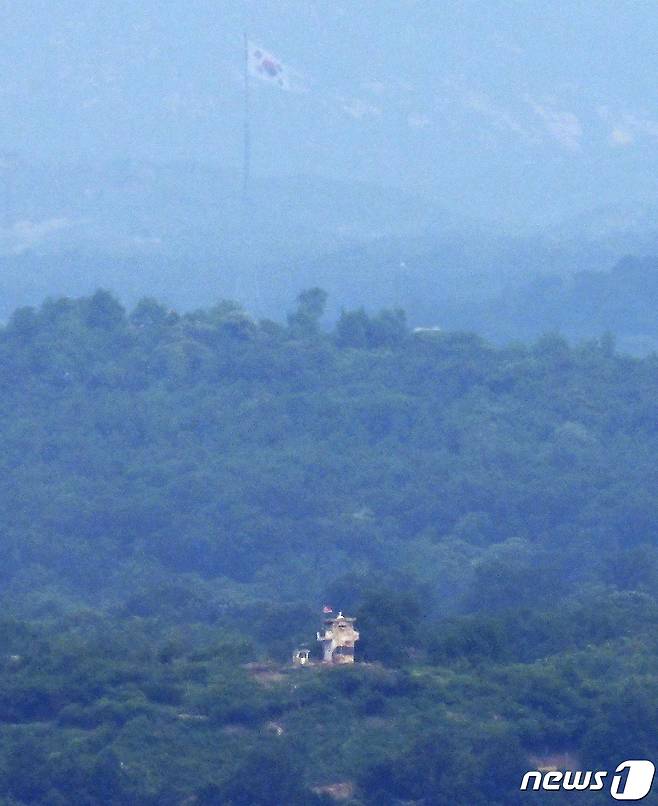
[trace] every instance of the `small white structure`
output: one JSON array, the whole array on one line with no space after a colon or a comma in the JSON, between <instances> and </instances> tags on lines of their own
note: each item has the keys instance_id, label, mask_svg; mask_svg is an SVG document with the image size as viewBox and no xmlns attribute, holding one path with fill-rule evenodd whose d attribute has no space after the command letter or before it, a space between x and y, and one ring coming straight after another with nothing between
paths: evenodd
<instances>
[{"instance_id":1,"label":"small white structure","mask_svg":"<svg viewBox=\"0 0 658 806\"><path fill-rule=\"evenodd\" d=\"M442 332L441 328L437 326L420 326L413 328L413 334L418 336L427 335L434 335L438 334Z\"/></svg>"},{"instance_id":2,"label":"small white structure","mask_svg":"<svg viewBox=\"0 0 658 806\"><path fill-rule=\"evenodd\" d=\"M305 648L297 649L293 654L293 665L298 666L302 666L309 665L310 661L310 650Z\"/></svg>"}]
</instances>

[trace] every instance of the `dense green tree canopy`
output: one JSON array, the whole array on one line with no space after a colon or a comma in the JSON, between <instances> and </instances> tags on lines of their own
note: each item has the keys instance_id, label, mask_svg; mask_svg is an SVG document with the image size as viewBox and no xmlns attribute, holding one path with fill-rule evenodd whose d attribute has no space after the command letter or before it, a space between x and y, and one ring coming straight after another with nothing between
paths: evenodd
<instances>
[{"instance_id":1,"label":"dense green tree canopy","mask_svg":"<svg viewBox=\"0 0 658 806\"><path fill-rule=\"evenodd\" d=\"M588 769L654 753L658 601L658 359L618 355L609 337L572 346L558 335L496 349L472 334L408 330L402 312L345 311L332 331L321 329L326 294L314 288L300 295L286 325L253 319L229 302L181 315L148 298L129 313L105 290L85 299L48 300L37 310L19 309L0 333L0 524L0 639L0 796L15 804L74 802L88 804L235 803L327 803L325 786L346 781L354 803L513 804L521 774L540 755L570 751ZM314 638L320 608L327 601L357 615L362 633L357 668L333 672L289 669L291 649Z\"/></svg>"}]
</instances>

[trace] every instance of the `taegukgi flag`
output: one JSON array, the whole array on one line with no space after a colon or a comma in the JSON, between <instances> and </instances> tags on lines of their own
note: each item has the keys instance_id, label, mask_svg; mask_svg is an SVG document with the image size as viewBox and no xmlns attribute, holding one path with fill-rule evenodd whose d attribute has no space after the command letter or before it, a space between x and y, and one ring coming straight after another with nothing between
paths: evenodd
<instances>
[{"instance_id":1,"label":"taegukgi flag","mask_svg":"<svg viewBox=\"0 0 658 806\"><path fill-rule=\"evenodd\" d=\"M291 70L280 61L276 56L251 42L247 42L247 58L249 74L265 82L275 85L284 91L294 91L294 78Z\"/></svg>"}]
</instances>

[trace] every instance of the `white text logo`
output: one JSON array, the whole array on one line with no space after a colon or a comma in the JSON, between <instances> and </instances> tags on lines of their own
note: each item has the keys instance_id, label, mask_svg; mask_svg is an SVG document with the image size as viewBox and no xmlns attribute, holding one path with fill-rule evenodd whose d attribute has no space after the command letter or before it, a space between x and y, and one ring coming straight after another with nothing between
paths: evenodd
<instances>
[{"instance_id":1,"label":"white text logo","mask_svg":"<svg viewBox=\"0 0 658 806\"><path fill-rule=\"evenodd\" d=\"M530 771L525 774L520 787L521 791L534 790L557 791L561 790L588 791L602 791L610 780L610 794L615 800L639 801L648 795L651 790L655 773L655 765L649 760L628 760L619 764L612 775L606 771L550 771L546 772Z\"/></svg>"}]
</instances>

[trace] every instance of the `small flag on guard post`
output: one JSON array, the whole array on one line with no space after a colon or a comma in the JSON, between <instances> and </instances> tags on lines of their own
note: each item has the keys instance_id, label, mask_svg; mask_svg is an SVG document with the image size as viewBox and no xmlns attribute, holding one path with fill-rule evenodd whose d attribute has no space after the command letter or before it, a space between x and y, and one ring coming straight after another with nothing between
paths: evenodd
<instances>
[{"instance_id":1,"label":"small flag on guard post","mask_svg":"<svg viewBox=\"0 0 658 806\"><path fill-rule=\"evenodd\" d=\"M281 89L287 91L293 91L293 77L291 72L279 59L269 52L251 42L248 42L247 51L247 58L249 74L265 82L276 85Z\"/></svg>"},{"instance_id":2,"label":"small flag on guard post","mask_svg":"<svg viewBox=\"0 0 658 806\"><path fill-rule=\"evenodd\" d=\"M323 608L323 613L327 614L333 612L332 607L325 605Z\"/></svg>"}]
</instances>

